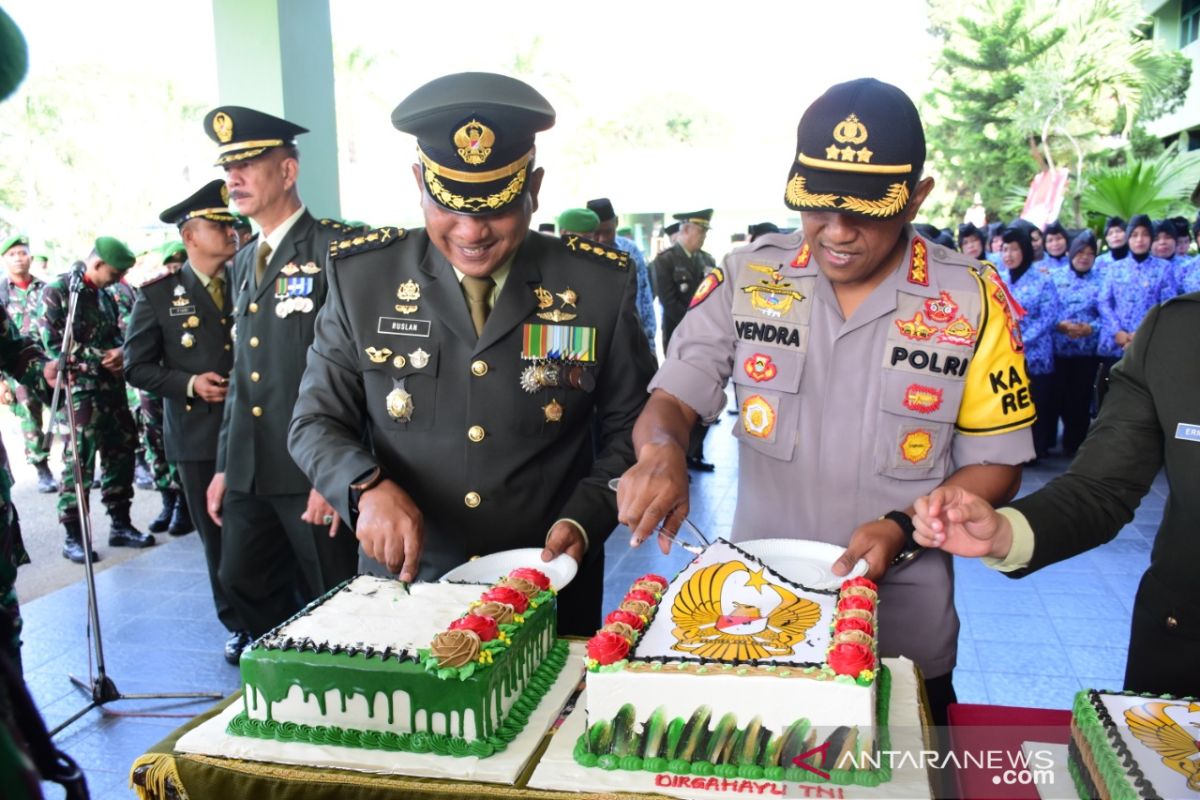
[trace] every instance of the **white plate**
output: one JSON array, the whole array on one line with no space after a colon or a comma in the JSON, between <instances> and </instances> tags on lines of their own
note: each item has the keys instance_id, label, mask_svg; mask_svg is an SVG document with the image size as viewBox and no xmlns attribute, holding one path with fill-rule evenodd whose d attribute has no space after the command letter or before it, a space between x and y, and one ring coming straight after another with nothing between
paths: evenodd
<instances>
[{"instance_id":1,"label":"white plate","mask_svg":"<svg viewBox=\"0 0 1200 800\"><path fill-rule=\"evenodd\" d=\"M549 578L552 586L556 591L561 591L575 576L578 566L574 558L566 554L562 554L550 562L543 562L541 558L542 548L525 548L499 552L477 558L460 565L446 573L440 580L492 583L518 567L529 567L539 570Z\"/></svg>"},{"instance_id":2,"label":"white plate","mask_svg":"<svg viewBox=\"0 0 1200 800\"><path fill-rule=\"evenodd\" d=\"M868 568L867 561L860 559L846 576L837 576L832 571L832 565L846 549L837 545L809 540L793 539L759 539L733 543L757 558L781 576L791 581L814 589L831 590L837 589L843 581L864 575Z\"/></svg>"}]
</instances>

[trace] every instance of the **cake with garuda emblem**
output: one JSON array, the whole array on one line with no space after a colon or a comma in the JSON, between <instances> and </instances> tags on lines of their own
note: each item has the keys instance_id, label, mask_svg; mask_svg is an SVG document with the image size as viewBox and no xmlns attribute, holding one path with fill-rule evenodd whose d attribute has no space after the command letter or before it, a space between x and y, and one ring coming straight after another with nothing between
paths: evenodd
<instances>
[{"instance_id":1,"label":"cake with garuda emblem","mask_svg":"<svg viewBox=\"0 0 1200 800\"><path fill-rule=\"evenodd\" d=\"M860 769L888 740L886 725L889 676L876 657L876 585L863 577L845 581L838 590L813 589L791 581L731 543L718 539L670 581L654 574L640 577L588 644L586 700L587 729L575 745L575 759L584 766L697 775L875 785L890 778L889 768Z\"/></svg>"}]
</instances>

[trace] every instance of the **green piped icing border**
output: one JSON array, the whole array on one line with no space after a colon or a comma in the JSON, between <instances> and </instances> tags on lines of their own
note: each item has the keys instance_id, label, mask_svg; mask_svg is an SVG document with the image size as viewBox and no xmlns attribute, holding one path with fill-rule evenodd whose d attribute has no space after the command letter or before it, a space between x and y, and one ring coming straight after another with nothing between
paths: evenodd
<instances>
[{"instance_id":1,"label":"green piped icing border","mask_svg":"<svg viewBox=\"0 0 1200 800\"><path fill-rule=\"evenodd\" d=\"M231 720L227 729L230 734L286 742L298 742L420 754L430 753L458 757L472 756L484 758L504 750L524 729L530 716L556 681L567 660L569 649L567 641L557 640L541 664L529 679L521 696L510 709L499 729L490 737L468 741L463 738L428 732L398 733L348 729L335 726L315 726L248 719L244 710Z\"/></svg>"},{"instance_id":2,"label":"green piped icing border","mask_svg":"<svg viewBox=\"0 0 1200 800\"><path fill-rule=\"evenodd\" d=\"M1076 694L1072 710L1075 723L1083 737L1106 788L1111 795L1112 800L1137 800L1140 796L1138 792L1129 782L1126 776L1126 771L1111 744L1109 732L1093 703L1093 690L1085 690Z\"/></svg>"},{"instance_id":3,"label":"green piped icing border","mask_svg":"<svg viewBox=\"0 0 1200 800\"><path fill-rule=\"evenodd\" d=\"M765 780L876 787L892 778L892 765L882 758L879 770L854 770L832 769L828 780L804 768L796 767L721 764L715 765L708 761L668 760L662 757L644 758L635 755L619 756L608 754L598 756L588 751L588 729L585 723L585 730L575 744L573 755L576 762L582 766L613 770L660 772L703 777L711 776L755 780ZM889 668L881 665L876 675L878 751L888 751L892 748L888 724L890 706L891 676Z\"/></svg>"},{"instance_id":4,"label":"green piped icing border","mask_svg":"<svg viewBox=\"0 0 1200 800\"><path fill-rule=\"evenodd\" d=\"M420 648L418 652L418 659L426 671L436 674L438 678L445 680L454 679L464 681L476 672L490 668L492 663L481 663L477 660L458 667L441 667L429 648ZM498 630L510 638L518 634L528 622L529 618L542 606L555 600L556 592L552 589L546 589L529 598L527 611L519 617L523 620L518 623L507 623L498 625ZM509 648L510 644L498 638L481 643L481 652L486 651L492 654L493 659ZM498 585L492 583L485 592ZM469 608L460 618L471 612Z\"/></svg>"}]
</instances>

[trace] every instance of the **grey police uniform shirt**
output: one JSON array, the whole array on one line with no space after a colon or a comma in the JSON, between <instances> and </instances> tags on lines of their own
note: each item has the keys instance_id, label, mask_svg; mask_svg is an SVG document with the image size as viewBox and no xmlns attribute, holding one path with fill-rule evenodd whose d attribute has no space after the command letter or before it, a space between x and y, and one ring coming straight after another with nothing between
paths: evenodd
<instances>
[{"instance_id":1,"label":"grey police uniform shirt","mask_svg":"<svg viewBox=\"0 0 1200 800\"><path fill-rule=\"evenodd\" d=\"M1013 304L995 275L980 276L973 261L919 238L907 227L905 254L897 269L845 321L830 282L822 275L800 233L768 235L734 252L702 283L651 386L678 397L710 422L726 408L725 383L732 378L738 399L739 490L732 539L799 538L846 545L856 527L894 509L904 509L959 468L971 464L1019 464L1034 457L1029 426L1034 415ZM954 669L959 622L953 603L952 561L945 553L934 551L888 573L881 584L879 637L881 655L908 655L929 678Z\"/></svg>"}]
</instances>

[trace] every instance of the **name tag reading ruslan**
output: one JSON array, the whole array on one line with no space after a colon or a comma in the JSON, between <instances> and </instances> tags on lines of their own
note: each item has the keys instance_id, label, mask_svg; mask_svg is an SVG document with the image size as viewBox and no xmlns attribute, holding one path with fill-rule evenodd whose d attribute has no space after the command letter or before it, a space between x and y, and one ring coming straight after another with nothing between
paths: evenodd
<instances>
[{"instance_id":1,"label":"name tag reading ruslan","mask_svg":"<svg viewBox=\"0 0 1200 800\"><path fill-rule=\"evenodd\" d=\"M429 338L431 330L431 321L427 320L386 317L379 317L377 332L381 334L422 337Z\"/></svg>"},{"instance_id":2,"label":"name tag reading ruslan","mask_svg":"<svg viewBox=\"0 0 1200 800\"><path fill-rule=\"evenodd\" d=\"M1181 422L1177 424L1175 438L1180 439L1200 442L1200 424L1190 424Z\"/></svg>"}]
</instances>

